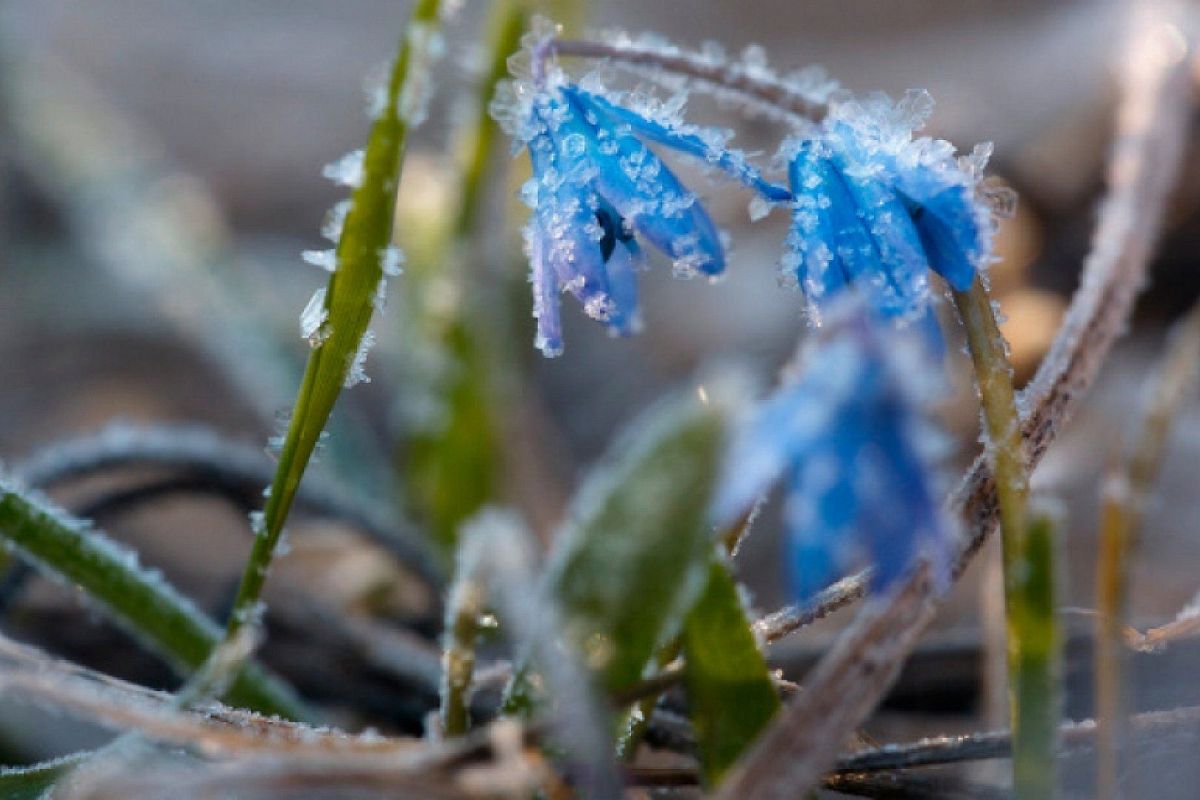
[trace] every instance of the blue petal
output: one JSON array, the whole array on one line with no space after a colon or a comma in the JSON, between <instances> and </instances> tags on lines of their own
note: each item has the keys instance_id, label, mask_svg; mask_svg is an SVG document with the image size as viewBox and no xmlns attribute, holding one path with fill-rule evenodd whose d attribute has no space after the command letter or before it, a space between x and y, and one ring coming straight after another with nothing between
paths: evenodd
<instances>
[{"instance_id":1,"label":"blue petal","mask_svg":"<svg viewBox=\"0 0 1200 800\"><path fill-rule=\"evenodd\" d=\"M545 233L535 217L527 228L526 233L531 269L530 279L534 294L533 314L537 322L535 345L547 358L561 355L563 348L559 297L560 283L547 257L548 244Z\"/></svg>"},{"instance_id":2,"label":"blue petal","mask_svg":"<svg viewBox=\"0 0 1200 800\"><path fill-rule=\"evenodd\" d=\"M703 207L654 153L630 133L599 124L603 121L592 112L596 126L585 140L596 169L595 186L601 195L649 241L672 258L679 269L700 271L713 276L724 270L724 255L718 232ZM575 113L568 125L585 127L588 111L574 102Z\"/></svg>"},{"instance_id":3,"label":"blue petal","mask_svg":"<svg viewBox=\"0 0 1200 800\"><path fill-rule=\"evenodd\" d=\"M568 89L583 105L597 110L612 123L625 123L646 138L711 163L773 202L784 202L790 200L792 195L787 189L765 180L754 166L748 163L740 152L723 149L718 152L697 135L680 131L613 103L603 96L576 89Z\"/></svg>"},{"instance_id":4,"label":"blue petal","mask_svg":"<svg viewBox=\"0 0 1200 800\"><path fill-rule=\"evenodd\" d=\"M641 260L640 250L634 241L630 240L617 243L607 263L607 268L610 291L611 308L607 322L609 331L615 335L626 336L638 331L641 324L638 303L637 273Z\"/></svg>"}]
</instances>

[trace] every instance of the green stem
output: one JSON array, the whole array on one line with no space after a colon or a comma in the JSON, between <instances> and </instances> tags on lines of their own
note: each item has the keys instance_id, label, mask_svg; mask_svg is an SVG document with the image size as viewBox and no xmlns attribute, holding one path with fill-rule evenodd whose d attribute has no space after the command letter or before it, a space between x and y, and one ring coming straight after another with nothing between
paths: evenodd
<instances>
[{"instance_id":1,"label":"green stem","mask_svg":"<svg viewBox=\"0 0 1200 800\"><path fill-rule=\"evenodd\" d=\"M986 434L987 451L995 482L1001 531L1012 726L1014 732L1025 731L1027 742L1043 743L1049 733L1034 730L1045 722L1043 709L1025 704L1055 680L1054 676L1043 671L1047 664L1041 655L1040 629L1026 618L1024 598L1032 572L1039 572L1046 566L1038 561L1045 554L1033 551L1026 519L1028 492L1028 472L1006 344L999 330L988 291L978 276L967 292L952 292L963 325L976 374ZM1040 793L1041 787L1029 785L1030 794L1017 793L1020 800L1053 796ZM1024 765L1014 760L1014 775L1023 774ZM1028 758L1034 755L1028 750L1023 753Z\"/></svg>"},{"instance_id":2,"label":"green stem","mask_svg":"<svg viewBox=\"0 0 1200 800\"><path fill-rule=\"evenodd\" d=\"M1014 790L1017 798L1028 800L1054 797L1056 788L1055 755L1057 751L1060 716L1059 666L1061 639L1056 611L1056 532L1062 528L1053 514L1036 510L1031 513L1024 552L1024 561L1018 577L1016 595L1010 600L1013 610L1011 615L1012 631L1020 643L1013 685L1014 706L1013 751Z\"/></svg>"},{"instance_id":3,"label":"green stem","mask_svg":"<svg viewBox=\"0 0 1200 800\"><path fill-rule=\"evenodd\" d=\"M429 76L416 74L426 66L418 61L428 54L415 51L429 42L414 34L419 31L435 31L440 21L441 0L421 0L415 8L389 80L384 108L375 122L364 156L364 181L353 193L351 206L337 250L338 268L330 279L325 300L331 328L328 339L311 353L280 457L279 464L227 626L226 640L233 640L241 627L254 619L267 574L298 486L342 387L342 383L373 313L373 296L382 275L381 250L390 243L396 193L409 127L402 95L410 80L427 80ZM410 75L410 63L419 67Z\"/></svg>"},{"instance_id":4,"label":"green stem","mask_svg":"<svg viewBox=\"0 0 1200 800\"><path fill-rule=\"evenodd\" d=\"M1164 456L1171 425L1188 388L1195 382L1200 365L1200 305L1195 306L1181 322L1172 337L1152 385L1148 406L1132 441L1132 450L1117 464L1106 483L1102 503L1100 527L1100 552L1097 564L1097 625L1094 660L1097 733L1097 798L1111 800L1118 796L1119 752L1125 736L1127 711L1123 688L1126 656L1124 633L1128 615L1129 573L1139 539L1144 505L1155 482Z\"/></svg>"}]
</instances>

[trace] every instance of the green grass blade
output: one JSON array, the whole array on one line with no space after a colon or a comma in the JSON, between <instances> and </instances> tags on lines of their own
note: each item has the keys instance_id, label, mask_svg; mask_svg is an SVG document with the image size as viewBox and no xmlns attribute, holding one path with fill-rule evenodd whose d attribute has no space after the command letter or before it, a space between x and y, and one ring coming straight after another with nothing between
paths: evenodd
<instances>
[{"instance_id":1,"label":"green grass blade","mask_svg":"<svg viewBox=\"0 0 1200 800\"><path fill-rule=\"evenodd\" d=\"M562 607L567 633L590 664L601 672L605 687L614 691L636 682L655 651L675 633L703 585L714 536L707 515L724 434L725 402L717 402L716 386L707 391L714 401L706 404L693 395L671 398L645 415L615 445L605 463L593 469L576 496L566 528L560 534L546 575Z\"/></svg>"},{"instance_id":2,"label":"green grass blade","mask_svg":"<svg viewBox=\"0 0 1200 800\"><path fill-rule=\"evenodd\" d=\"M337 268L330 277L324 297L325 318L321 340L309 357L264 513L229 622L230 636L243 624L257 605L269 564L302 477L342 388L353 377L365 354L363 345L384 271L385 250L391 243L396 194L410 124L424 111L410 106L421 96L440 18L440 0L420 0L415 9L393 67L363 155L361 181L353 192L336 251Z\"/></svg>"},{"instance_id":3,"label":"green grass blade","mask_svg":"<svg viewBox=\"0 0 1200 800\"><path fill-rule=\"evenodd\" d=\"M1014 594L1009 635L1021 643L1010 680L1013 703L1013 779L1015 796L1020 800L1050 800L1056 796L1057 773L1055 760L1061 722L1061 633L1056 608L1056 538L1062 527L1061 520L1052 512L1034 505L1030 510L1026 543Z\"/></svg>"},{"instance_id":4,"label":"green grass blade","mask_svg":"<svg viewBox=\"0 0 1200 800\"><path fill-rule=\"evenodd\" d=\"M696 733L703 772L709 785L715 785L725 771L768 724L781 705L764 657L751 630L735 581L723 559L714 557L709 566L707 583L701 597L686 617L682 640L686 664L685 679L692 722Z\"/></svg>"},{"instance_id":5,"label":"green grass blade","mask_svg":"<svg viewBox=\"0 0 1200 800\"><path fill-rule=\"evenodd\" d=\"M0 767L0 800L35 800L44 796L58 778L67 772L85 761L92 754L84 752L27 766L13 767Z\"/></svg>"},{"instance_id":6,"label":"green grass blade","mask_svg":"<svg viewBox=\"0 0 1200 800\"><path fill-rule=\"evenodd\" d=\"M200 667L221 639L221 628L153 571L139 565L136 554L34 495L23 493L7 483L0 482L0 536L48 575L83 591L103 612L185 675ZM242 671L225 697L233 704L263 712L298 719L310 716L290 689L252 663Z\"/></svg>"}]
</instances>

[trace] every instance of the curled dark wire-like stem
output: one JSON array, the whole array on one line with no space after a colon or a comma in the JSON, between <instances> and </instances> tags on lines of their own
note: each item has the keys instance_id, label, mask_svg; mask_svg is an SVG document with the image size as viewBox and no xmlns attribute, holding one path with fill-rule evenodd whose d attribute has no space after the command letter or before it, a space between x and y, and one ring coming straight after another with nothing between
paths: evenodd
<instances>
[{"instance_id":1,"label":"curled dark wire-like stem","mask_svg":"<svg viewBox=\"0 0 1200 800\"><path fill-rule=\"evenodd\" d=\"M76 479L123 468L153 467L180 471L241 503L246 498L261 498L261 487L269 482L274 471L260 449L231 441L212 430L198 425L161 425L143 426L115 423L96 432L49 445L14 467L13 472L33 488L46 490ZM341 492L314 479L302 483L296 502L314 514L345 522L385 549L438 590L444 585L444 574L439 562L417 531L387 509L344 497Z\"/></svg>"}]
</instances>

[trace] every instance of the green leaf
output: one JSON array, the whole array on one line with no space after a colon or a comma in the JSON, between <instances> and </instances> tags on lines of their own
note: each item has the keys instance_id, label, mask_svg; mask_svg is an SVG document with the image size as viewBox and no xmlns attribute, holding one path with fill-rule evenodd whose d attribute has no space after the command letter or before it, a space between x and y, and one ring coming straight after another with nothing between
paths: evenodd
<instances>
[{"instance_id":1,"label":"green leaf","mask_svg":"<svg viewBox=\"0 0 1200 800\"><path fill-rule=\"evenodd\" d=\"M35 800L44 796L56 780L69 770L82 763L93 754L84 752L28 766L14 767L0 767L0 800Z\"/></svg>"},{"instance_id":2,"label":"green leaf","mask_svg":"<svg viewBox=\"0 0 1200 800\"><path fill-rule=\"evenodd\" d=\"M615 691L638 680L652 655L675 631L702 586L714 535L707 518L724 432L724 403L703 403L691 394L670 399L645 415L619 440L604 463L593 469L575 498L565 529L560 533L546 576L562 607L567 632L590 665L601 672L604 685Z\"/></svg>"},{"instance_id":3,"label":"green leaf","mask_svg":"<svg viewBox=\"0 0 1200 800\"><path fill-rule=\"evenodd\" d=\"M421 97L439 21L440 0L419 0L404 36L363 155L361 180L353 193L336 252L336 267L325 290L322 340L310 354L252 554L246 568L230 622L231 633L239 627L259 597L272 556L303 475L334 406L355 365L366 354L362 349L382 277L385 252L391 241L396 195L411 117L424 113L411 107L414 98Z\"/></svg>"},{"instance_id":4,"label":"green leaf","mask_svg":"<svg viewBox=\"0 0 1200 800\"><path fill-rule=\"evenodd\" d=\"M710 564L704 592L685 620L682 642L686 663L685 680L692 721L696 733L704 775L709 785L715 785L725 771L766 726L781 706L764 657L759 649L733 578L723 559L715 556Z\"/></svg>"},{"instance_id":5,"label":"green leaf","mask_svg":"<svg viewBox=\"0 0 1200 800\"><path fill-rule=\"evenodd\" d=\"M86 522L73 518L37 497L25 494L0 481L0 536L38 566L44 573L82 591L107 615L125 628L151 650L167 660L184 675L201 666L222 637L220 628L155 572L139 565L136 554L91 528ZM291 690L253 663L244 668L226 696L231 703L267 713L298 719L309 716Z\"/></svg>"}]
</instances>

